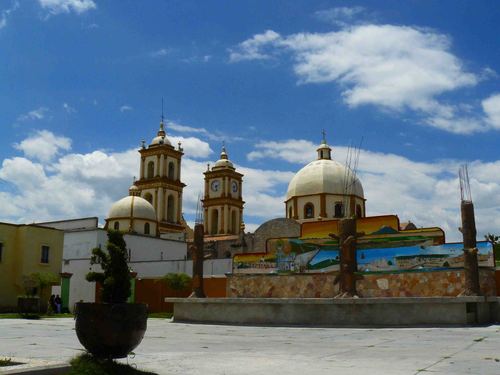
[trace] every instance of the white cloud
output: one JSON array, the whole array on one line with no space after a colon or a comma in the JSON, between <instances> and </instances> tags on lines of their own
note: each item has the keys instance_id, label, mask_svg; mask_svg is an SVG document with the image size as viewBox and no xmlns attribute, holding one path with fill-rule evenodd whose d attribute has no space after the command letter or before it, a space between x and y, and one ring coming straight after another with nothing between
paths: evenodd
<instances>
[{"instance_id":1,"label":"white cloud","mask_svg":"<svg viewBox=\"0 0 500 375\"><path fill-rule=\"evenodd\" d=\"M230 62L246 60L263 60L286 53L290 53L294 61L293 68L299 84L320 84L335 83L341 87L344 102L352 108L364 105L373 105L385 110L396 112L412 111L420 116L422 124L457 134L467 134L484 131L492 128L492 123L485 120L481 113L474 114L467 105L446 103L440 96L465 88L475 86L484 77L484 73L477 75L466 70L461 60L451 52L451 41L449 37L428 29L404 26L367 24L347 27L335 32L321 33L300 33L284 36L268 29L264 34L257 34L230 50ZM354 10L350 13L346 9L333 11L337 14L356 14Z\"/></svg>"},{"instance_id":2,"label":"white cloud","mask_svg":"<svg viewBox=\"0 0 500 375\"><path fill-rule=\"evenodd\" d=\"M230 54L229 59L230 62L237 62L247 60L263 60L271 58L271 55L265 52L264 49L267 46L281 39L281 36L273 30L268 30L263 33L259 34L255 34L252 38L248 39L241 43L234 49L229 49Z\"/></svg>"},{"instance_id":3,"label":"white cloud","mask_svg":"<svg viewBox=\"0 0 500 375\"><path fill-rule=\"evenodd\" d=\"M170 136L168 138L172 143L175 147L180 142L185 154L191 157L196 158L205 158L212 154L213 152L208 143L204 141L194 137Z\"/></svg>"},{"instance_id":4,"label":"white cloud","mask_svg":"<svg viewBox=\"0 0 500 375\"><path fill-rule=\"evenodd\" d=\"M315 12L314 15L319 20L331 23L335 25L341 26L345 26L349 24L353 21L355 17L361 15L366 9L358 5L353 7L337 7L323 10Z\"/></svg>"},{"instance_id":5,"label":"white cloud","mask_svg":"<svg viewBox=\"0 0 500 375\"><path fill-rule=\"evenodd\" d=\"M50 14L57 15L57 14L74 12L80 14L88 11L97 8L96 3L92 0L37 0L42 8L48 10Z\"/></svg>"},{"instance_id":6,"label":"white cloud","mask_svg":"<svg viewBox=\"0 0 500 375\"><path fill-rule=\"evenodd\" d=\"M26 157L39 160L43 162L49 162L54 157L62 151L67 151L71 149L71 140L68 138L54 135L52 132L45 130L41 130L27 138L18 144L13 145L16 149L22 151Z\"/></svg>"},{"instance_id":7,"label":"white cloud","mask_svg":"<svg viewBox=\"0 0 500 375\"><path fill-rule=\"evenodd\" d=\"M225 141L229 142L234 141L241 141L242 139L241 137L224 134L219 131L215 130L216 131L210 131L205 128L198 128L179 124L173 121L167 121L167 128L176 132L183 133L193 133L198 135L198 136L206 138L210 140L220 142Z\"/></svg>"},{"instance_id":8,"label":"white cloud","mask_svg":"<svg viewBox=\"0 0 500 375\"><path fill-rule=\"evenodd\" d=\"M69 104L65 103L63 103L63 108L67 113L72 114L70 113L75 113L77 112L75 108L71 107Z\"/></svg>"},{"instance_id":9,"label":"white cloud","mask_svg":"<svg viewBox=\"0 0 500 375\"><path fill-rule=\"evenodd\" d=\"M495 94L482 101L482 107L484 112L486 116L486 121L493 127L500 130L500 94Z\"/></svg>"},{"instance_id":10,"label":"white cloud","mask_svg":"<svg viewBox=\"0 0 500 375\"><path fill-rule=\"evenodd\" d=\"M250 161L267 158L281 159L293 163L306 163L314 159L316 146L311 141L296 139L290 139L288 140L278 142L274 141L262 141L256 144L256 150L251 151L246 157Z\"/></svg>"},{"instance_id":11,"label":"white cloud","mask_svg":"<svg viewBox=\"0 0 500 375\"><path fill-rule=\"evenodd\" d=\"M154 51L150 53L150 56L154 58L161 57L168 55L170 53L170 49L162 48L161 49Z\"/></svg>"},{"instance_id":12,"label":"white cloud","mask_svg":"<svg viewBox=\"0 0 500 375\"><path fill-rule=\"evenodd\" d=\"M120 112L124 113L123 112L134 110L132 109L134 108L128 105L124 105L120 107Z\"/></svg>"},{"instance_id":13,"label":"white cloud","mask_svg":"<svg viewBox=\"0 0 500 375\"><path fill-rule=\"evenodd\" d=\"M43 119L49 110L45 107L40 107L38 108L28 112L28 113L20 115L17 119L17 121L39 120Z\"/></svg>"},{"instance_id":14,"label":"white cloud","mask_svg":"<svg viewBox=\"0 0 500 375\"><path fill-rule=\"evenodd\" d=\"M12 1L11 6L10 8L5 9L0 12L0 30L7 26L8 20L12 12L13 12L19 8L19 2L17 1Z\"/></svg>"}]
</instances>

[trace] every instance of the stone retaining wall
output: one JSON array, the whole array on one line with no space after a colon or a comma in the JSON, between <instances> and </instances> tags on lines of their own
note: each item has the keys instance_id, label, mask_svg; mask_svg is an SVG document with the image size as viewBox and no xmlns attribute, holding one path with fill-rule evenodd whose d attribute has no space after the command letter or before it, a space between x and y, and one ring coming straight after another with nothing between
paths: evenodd
<instances>
[{"instance_id":1,"label":"stone retaining wall","mask_svg":"<svg viewBox=\"0 0 500 375\"><path fill-rule=\"evenodd\" d=\"M288 275L270 274L237 274L227 275L227 298L331 298L338 294L338 285L334 285L335 273L327 274L292 274ZM360 296L365 298L374 297L415 297L458 296L464 288L464 274L462 269L453 270L375 274L364 274L362 280L357 281L357 289ZM495 270L491 269L480 269L480 283L483 295L496 296Z\"/></svg>"}]
</instances>

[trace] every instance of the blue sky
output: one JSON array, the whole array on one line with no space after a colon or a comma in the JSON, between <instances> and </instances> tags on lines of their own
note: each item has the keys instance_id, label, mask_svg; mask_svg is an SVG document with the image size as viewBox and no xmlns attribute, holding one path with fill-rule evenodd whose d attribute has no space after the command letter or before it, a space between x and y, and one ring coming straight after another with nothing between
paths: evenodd
<instances>
[{"instance_id":1,"label":"blue sky","mask_svg":"<svg viewBox=\"0 0 500 375\"><path fill-rule=\"evenodd\" d=\"M186 218L191 219L206 162L217 160L222 140L226 140L230 157L246 175L244 193L247 204L244 218L250 229L269 218L284 215L283 198L289 178L312 158L323 128L338 160L345 161L346 145L363 141L359 172L366 196L368 214L395 213L422 226L434 225L443 227L451 239L457 237L459 195L456 177L458 165L467 161L471 165L472 187L477 210L479 232L500 231L500 160L498 153L500 122L500 48L498 43L500 7L497 1L361 1L357 2L329 1L182 1L0 0L0 124L2 131L0 154L0 220L21 222L98 215L102 220L112 202L126 194L133 175L137 175L135 150L142 139L150 140L157 130L163 96L169 136L185 145Z\"/></svg>"}]
</instances>

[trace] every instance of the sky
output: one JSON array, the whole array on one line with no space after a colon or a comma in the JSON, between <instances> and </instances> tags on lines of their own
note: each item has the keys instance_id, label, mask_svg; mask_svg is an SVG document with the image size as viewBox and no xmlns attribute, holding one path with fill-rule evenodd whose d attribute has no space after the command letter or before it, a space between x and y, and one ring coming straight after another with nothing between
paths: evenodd
<instances>
[{"instance_id":1,"label":"sky","mask_svg":"<svg viewBox=\"0 0 500 375\"><path fill-rule=\"evenodd\" d=\"M284 199L288 183L299 169L314 159L323 128L336 160L345 163L348 146L361 147L357 172L364 188L368 215L397 214L402 221L410 220L418 226L437 226L444 229L448 240L460 240L458 168L468 163L479 237L488 232L500 234L500 44L500 6L498 1L328 1L324 0L264 1L0 0L0 221L23 223L97 216L102 224L112 203L126 195L134 177L138 175L140 140L150 141L158 131L163 97L168 138L183 145L184 216L192 222L206 164L217 160L224 140L230 158L244 175L244 221L249 232L268 219L285 216Z\"/></svg>"}]
</instances>

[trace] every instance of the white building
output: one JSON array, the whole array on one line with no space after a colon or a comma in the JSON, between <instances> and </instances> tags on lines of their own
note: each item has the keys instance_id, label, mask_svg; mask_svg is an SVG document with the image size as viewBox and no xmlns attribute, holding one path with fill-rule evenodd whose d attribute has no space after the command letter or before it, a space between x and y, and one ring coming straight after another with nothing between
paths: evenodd
<instances>
[{"instance_id":1,"label":"white building","mask_svg":"<svg viewBox=\"0 0 500 375\"><path fill-rule=\"evenodd\" d=\"M99 266L90 266L90 260L92 249L98 247L105 249L107 241L107 231L98 227L98 219L96 217L43 223L38 225L64 230L64 243L62 272L72 274L70 281L69 305L70 309L78 301L95 302L95 283L86 281L85 276L91 270L99 271ZM164 239L145 234L129 233L124 233L124 239L127 245L129 256L129 265L132 271L137 273L137 278L152 278L161 277L168 273L181 273L192 274L192 261L187 260L187 242L181 241ZM208 276L219 276L231 271L231 259L216 259L204 261L204 274ZM60 293L57 289L53 293Z\"/></svg>"}]
</instances>

